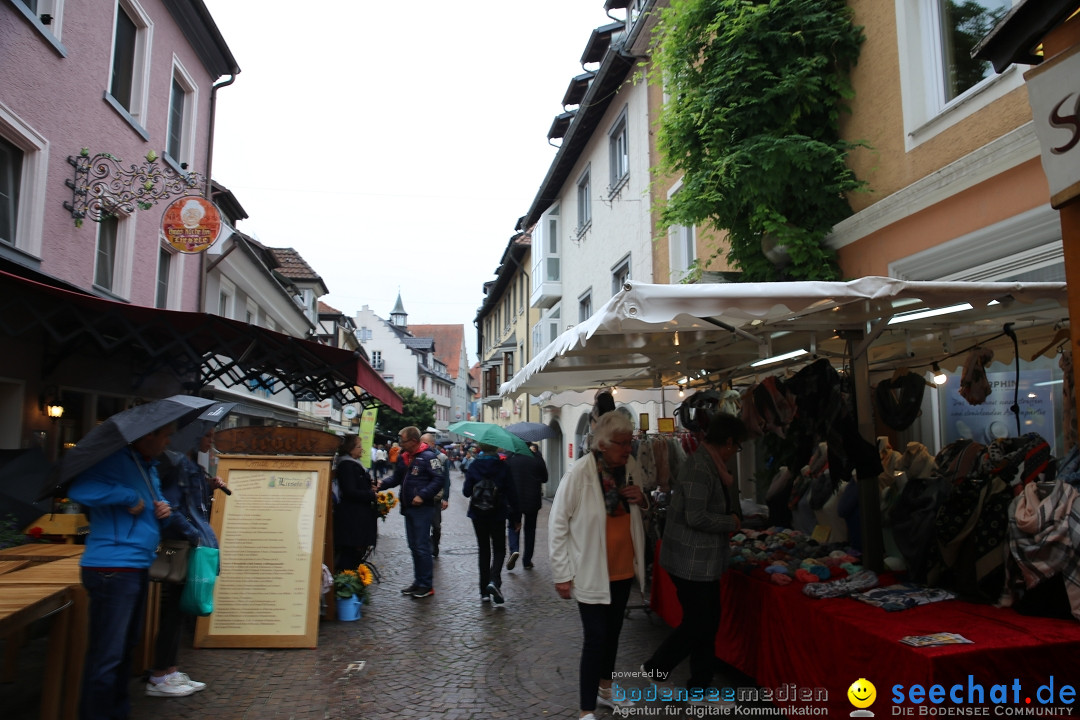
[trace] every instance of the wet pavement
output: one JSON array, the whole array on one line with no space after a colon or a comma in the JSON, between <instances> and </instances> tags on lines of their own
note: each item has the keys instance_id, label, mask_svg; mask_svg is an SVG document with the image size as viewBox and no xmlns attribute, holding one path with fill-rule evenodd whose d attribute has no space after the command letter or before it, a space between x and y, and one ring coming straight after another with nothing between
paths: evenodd
<instances>
[{"instance_id":1,"label":"wet pavement","mask_svg":"<svg viewBox=\"0 0 1080 720\"><path fill-rule=\"evenodd\" d=\"M282 720L308 718L576 718L580 623L575 602L560 600L554 591L547 559L547 516L550 505L546 501L538 522L535 568L527 571L519 561L514 571L503 571L504 607L479 601L476 541L460 491L462 475L454 471L452 503L444 513L441 552L435 563L435 596L421 600L400 595L400 589L413 581L401 515L394 510L379 527L379 544L372 558L383 576L381 584L372 584L371 603L363 606L363 617L355 622L320 621L317 649L192 649L189 634L181 651L179 667L193 678L207 683L206 690L184 698L146 697L143 683L132 680L133 718ZM631 609L621 636L617 670L634 671L669 631L662 619L641 609ZM662 717L685 717L682 706L662 710ZM674 672L674 681L686 680L685 662ZM734 678L718 674L716 684L731 684ZM634 590L630 606L643 600ZM597 718L611 717L608 711L600 709ZM644 681L635 679L630 684L644 687Z\"/></svg>"}]
</instances>

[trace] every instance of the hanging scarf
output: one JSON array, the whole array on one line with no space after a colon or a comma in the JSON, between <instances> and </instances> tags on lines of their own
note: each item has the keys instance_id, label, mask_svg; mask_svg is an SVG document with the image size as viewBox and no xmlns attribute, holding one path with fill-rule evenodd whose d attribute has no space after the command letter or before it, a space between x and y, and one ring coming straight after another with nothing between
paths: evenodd
<instances>
[{"instance_id":1,"label":"hanging scarf","mask_svg":"<svg viewBox=\"0 0 1080 720\"><path fill-rule=\"evenodd\" d=\"M625 466L614 467L607 464L600 452L594 452L606 508L608 515L613 517L624 513L619 513L619 508L623 507L623 512L629 512L629 502L619 494L619 489L626 485L626 470Z\"/></svg>"}]
</instances>

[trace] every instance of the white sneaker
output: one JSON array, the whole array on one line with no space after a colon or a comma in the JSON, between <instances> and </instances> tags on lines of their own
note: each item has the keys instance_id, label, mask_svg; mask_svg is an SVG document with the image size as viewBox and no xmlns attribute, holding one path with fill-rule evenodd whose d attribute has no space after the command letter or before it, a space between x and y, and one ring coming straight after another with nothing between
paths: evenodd
<instances>
[{"instance_id":1,"label":"white sneaker","mask_svg":"<svg viewBox=\"0 0 1080 720\"><path fill-rule=\"evenodd\" d=\"M147 683L145 694L152 697L182 697L193 694L196 690L192 687L176 681L175 677L170 676L163 682L159 683L155 683L151 681Z\"/></svg>"},{"instance_id":2,"label":"white sneaker","mask_svg":"<svg viewBox=\"0 0 1080 720\"><path fill-rule=\"evenodd\" d=\"M634 707L634 702L626 699L617 700L613 698L611 688L597 688L597 704L605 706L613 710L628 710Z\"/></svg>"},{"instance_id":3,"label":"white sneaker","mask_svg":"<svg viewBox=\"0 0 1080 720\"><path fill-rule=\"evenodd\" d=\"M193 680L185 673L177 672L173 674L178 680L178 682L193 688L195 692L201 691L205 689L206 685L205 683Z\"/></svg>"}]
</instances>

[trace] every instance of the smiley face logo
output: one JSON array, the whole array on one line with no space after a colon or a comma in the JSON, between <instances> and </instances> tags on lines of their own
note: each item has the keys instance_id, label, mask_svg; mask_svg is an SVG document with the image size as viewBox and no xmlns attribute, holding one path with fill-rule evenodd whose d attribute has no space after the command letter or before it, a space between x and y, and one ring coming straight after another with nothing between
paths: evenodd
<instances>
[{"instance_id":1,"label":"smiley face logo","mask_svg":"<svg viewBox=\"0 0 1080 720\"><path fill-rule=\"evenodd\" d=\"M872 683L864 678L860 678L849 687L847 693L847 697L853 706L860 709L864 709L873 704L876 698L876 688Z\"/></svg>"}]
</instances>

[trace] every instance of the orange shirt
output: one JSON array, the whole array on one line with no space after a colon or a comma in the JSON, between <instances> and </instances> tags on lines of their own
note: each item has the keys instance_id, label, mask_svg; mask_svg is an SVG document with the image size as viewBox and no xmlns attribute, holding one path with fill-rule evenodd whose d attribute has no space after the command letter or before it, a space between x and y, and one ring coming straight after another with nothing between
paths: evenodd
<instances>
[{"instance_id":1,"label":"orange shirt","mask_svg":"<svg viewBox=\"0 0 1080 720\"><path fill-rule=\"evenodd\" d=\"M616 516L606 515L606 537L607 561L609 580L614 581L622 580L634 577L634 551L631 533L631 519L629 513L621 505Z\"/></svg>"},{"instance_id":2,"label":"orange shirt","mask_svg":"<svg viewBox=\"0 0 1080 720\"><path fill-rule=\"evenodd\" d=\"M388 452L388 461L392 464L396 464L400 451L400 447L396 446L391 446Z\"/></svg>"}]
</instances>

